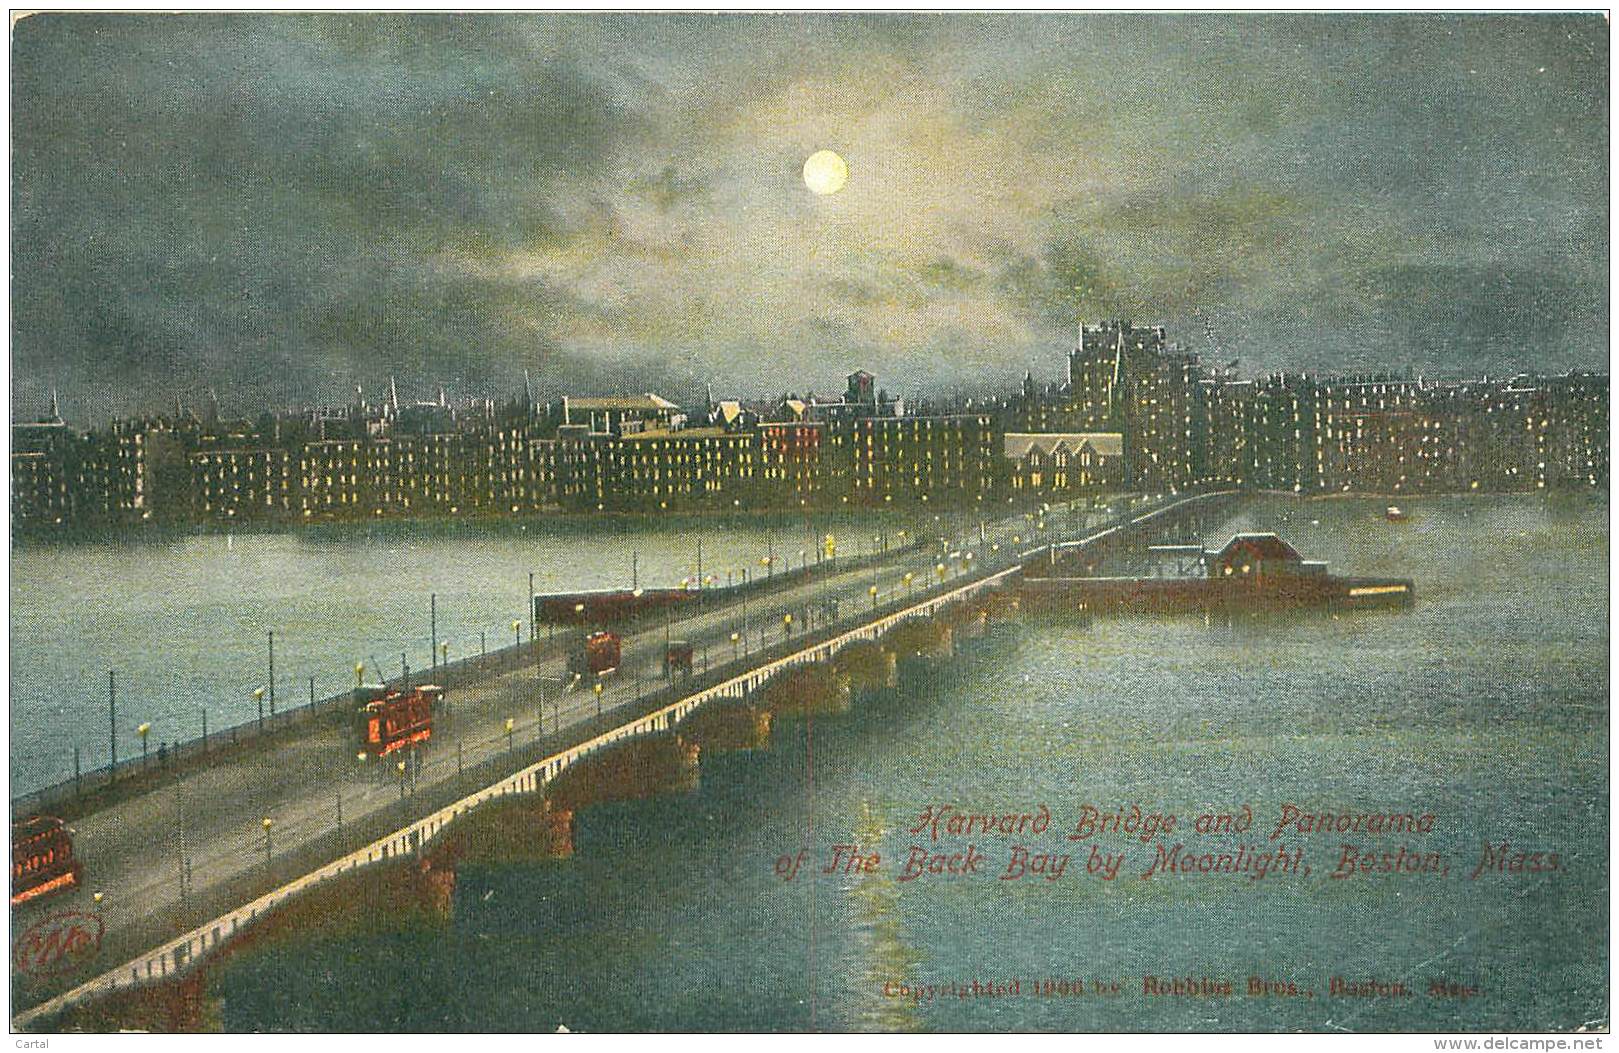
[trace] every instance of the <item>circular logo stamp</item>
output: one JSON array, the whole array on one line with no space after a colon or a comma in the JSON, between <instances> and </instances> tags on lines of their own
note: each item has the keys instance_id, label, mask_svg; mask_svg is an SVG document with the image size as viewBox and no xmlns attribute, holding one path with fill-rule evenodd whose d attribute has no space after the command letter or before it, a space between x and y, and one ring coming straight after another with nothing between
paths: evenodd
<instances>
[{"instance_id":1,"label":"circular logo stamp","mask_svg":"<svg viewBox=\"0 0 1619 1053\"><path fill-rule=\"evenodd\" d=\"M14 969L20 974L38 976L55 974L71 970L99 953L105 925L99 915L74 911L54 914L42 919L15 940L12 956Z\"/></svg>"}]
</instances>

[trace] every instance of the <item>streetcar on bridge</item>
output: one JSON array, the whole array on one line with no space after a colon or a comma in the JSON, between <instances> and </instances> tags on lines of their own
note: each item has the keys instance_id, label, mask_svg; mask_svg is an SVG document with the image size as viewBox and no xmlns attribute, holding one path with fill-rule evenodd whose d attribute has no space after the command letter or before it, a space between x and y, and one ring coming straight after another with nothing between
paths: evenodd
<instances>
[{"instance_id":1,"label":"streetcar on bridge","mask_svg":"<svg viewBox=\"0 0 1619 1053\"><path fill-rule=\"evenodd\" d=\"M11 903L14 908L23 903L77 887L82 883L82 865L74 856L71 832L60 818L35 816L12 824L13 862Z\"/></svg>"},{"instance_id":2,"label":"streetcar on bridge","mask_svg":"<svg viewBox=\"0 0 1619 1053\"><path fill-rule=\"evenodd\" d=\"M434 716L444 697L444 688L436 685L425 685L400 689L391 689L378 685L355 688L356 699L362 703L357 713L357 728L362 748L373 756L382 757L394 751L427 741L432 737Z\"/></svg>"}]
</instances>

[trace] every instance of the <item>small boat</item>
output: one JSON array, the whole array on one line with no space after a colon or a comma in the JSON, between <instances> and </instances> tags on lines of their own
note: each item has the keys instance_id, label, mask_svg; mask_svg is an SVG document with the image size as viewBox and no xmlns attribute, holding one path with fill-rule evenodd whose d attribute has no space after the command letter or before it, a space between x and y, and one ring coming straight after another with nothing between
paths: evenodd
<instances>
[{"instance_id":1,"label":"small boat","mask_svg":"<svg viewBox=\"0 0 1619 1053\"><path fill-rule=\"evenodd\" d=\"M1391 522L1402 522L1409 519L1409 515L1397 506L1391 505L1385 509L1385 518Z\"/></svg>"}]
</instances>

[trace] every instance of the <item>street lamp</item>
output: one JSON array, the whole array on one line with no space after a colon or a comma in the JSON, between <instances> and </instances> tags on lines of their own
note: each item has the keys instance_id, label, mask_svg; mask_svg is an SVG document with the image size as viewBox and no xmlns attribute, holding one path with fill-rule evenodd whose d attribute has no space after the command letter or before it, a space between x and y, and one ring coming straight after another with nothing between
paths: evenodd
<instances>
[{"instance_id":1,"label":"street lamp","mask_svg":"<svg viewBox=\"0 0 1619 1053\"><path fill-rule=\"evenodd\" d=\"M404 801L405 795L405 785L406 765L405 761L401 760L397 762L396 767L399 774L400 799Z\"/></svg>"},{"instance_id":2,"label":"street lamp","mask_svg":"<svg viewBox=\"0 0 1619 1053\"><path fill-rule=\"evenodd\" d=\"M263 706L264 688L255 688L252 693L258 707L258 723L260 730L262 730L264 717Z\"/></svg>"},{"instance_id":3,"label":"street lamp","mask_svg":"<svg viewBox=\"0 0 1619 1053\"><path fill-rule=\"evenodd\" d=\"M597 711L596 717L598 734L599 733L602 716L602 702L603 686L602 682L598 679L593 688L596 701Z\"/></svg>"},{"instance_id":4,"label":"street lamp","mask_svg":"<svg viewBox=\"0 0 1619 1053\"><path fill-rule=\"evenodd\" d=\"M877 607L878 588L875 584L869 587L868 592L871 598L873 611L875 611Z\"/></svg>"},{"instance_id":5,"label":"street lamp","mask_svg":"<svg viewBox=\"0 0 1619 1053\"><path fill-rule=\"evenodd\" d=\"M906 587L907 594L907 598L909 598L911 594L911 588L914 575L911 572L907 572L903 577L903 581Z\"/></svg>"},{"instance_id":6,"label":"street lamp","mask_svg":"<svg viewBox=\"0 0 1619 1053\"><path fill-rule=\"evenodd\" d=\"M266 866L268 868L271 861L272 849L271 832L274 822L271 818L266 816L262 819L261 824L264 831L264 843Z\"/></svg>"},{"instance_id":7,"label":"street lamp","mask_svg":"<svg viewBox=\"0 0 1619 1053\"><path fill-rule=\"evenodd\" d=\"M146 767L148 758L147 740L151 727L150 723L142 723L137 727L136 731L141 741L142 747L142 765L143 771Z\"/></svg>"},{"instance_id":8,"label":"street lamp","mask_svg":"<svg viewBox=\"0 0 1619 1053\"><path fill-rule=\"evenodd\" d=\"M508 752L510 753L513 749L514 719L507 717L504 724L505 732L508 738Z\"/></svg>"},{"instance_id":9,"label":"street lamp","mask_svg":"<svg viewBox=\"0 0 1619 1053\"><path fill-rule=\"evenodd\" d=\"M784 638L791 635L792 628L792 623L793 619L791 613L787 613L783 615L784 633Z\"/></svg>"},{"instance_id":10,"label":"street lamp","mask_svg":"<svg viewBox=\"0 0 1619 1053\"><path fill-rule=\"evenodd\" d=\"M733 631L730 635L730 640L733 645L733 661L739 660L739 645L740 633Z\"/></svg>"},{"instance_id":11,"label":"street lamp","mask_svg":"<svg viewBox=\"0 0 1619 1053\"><path fill-rule=\"evenodd\" d=\"M514 619L511 624L514 632L514 646L520 647L521 641L521 620Z\"/></svg>"},{"instance_id":12,"label":"street lamp","mask_svg":"<svg viewBox=\"0 0 1619 1053\"><path fill-rule=\"evenodd\" d=\"M365 668L364 662L356 662L354 669L356 680L356 687L363 686L363 675Z\"/></svg>"}]
</instances>

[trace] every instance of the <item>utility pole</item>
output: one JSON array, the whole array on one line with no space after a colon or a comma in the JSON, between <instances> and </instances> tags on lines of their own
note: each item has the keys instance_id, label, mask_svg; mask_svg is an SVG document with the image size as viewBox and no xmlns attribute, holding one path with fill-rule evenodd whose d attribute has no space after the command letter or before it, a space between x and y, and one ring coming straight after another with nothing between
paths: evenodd
<instances>
[{"instance_id":1,"label":"utility pole","mask_svg":"<svg viewBox=\"0 0 1619 1053\"><path fill-rule=\"evenodd\" d=\"M109 714L110 774L115 772L117 762L116 739L116 691L115 670L109 670Z\"/></svg>"},{"instance_id":2,"label":"utility pole","mask_svg":"<svg viewBox=\"0 0 1619 1053\"><path fill-rule=\"evenodd\" d=\"M190 866L185 835L184 800L180 784L176 788L179 885L180 911L183 917L187 915Z\"/></svg>"}]
</instances>

